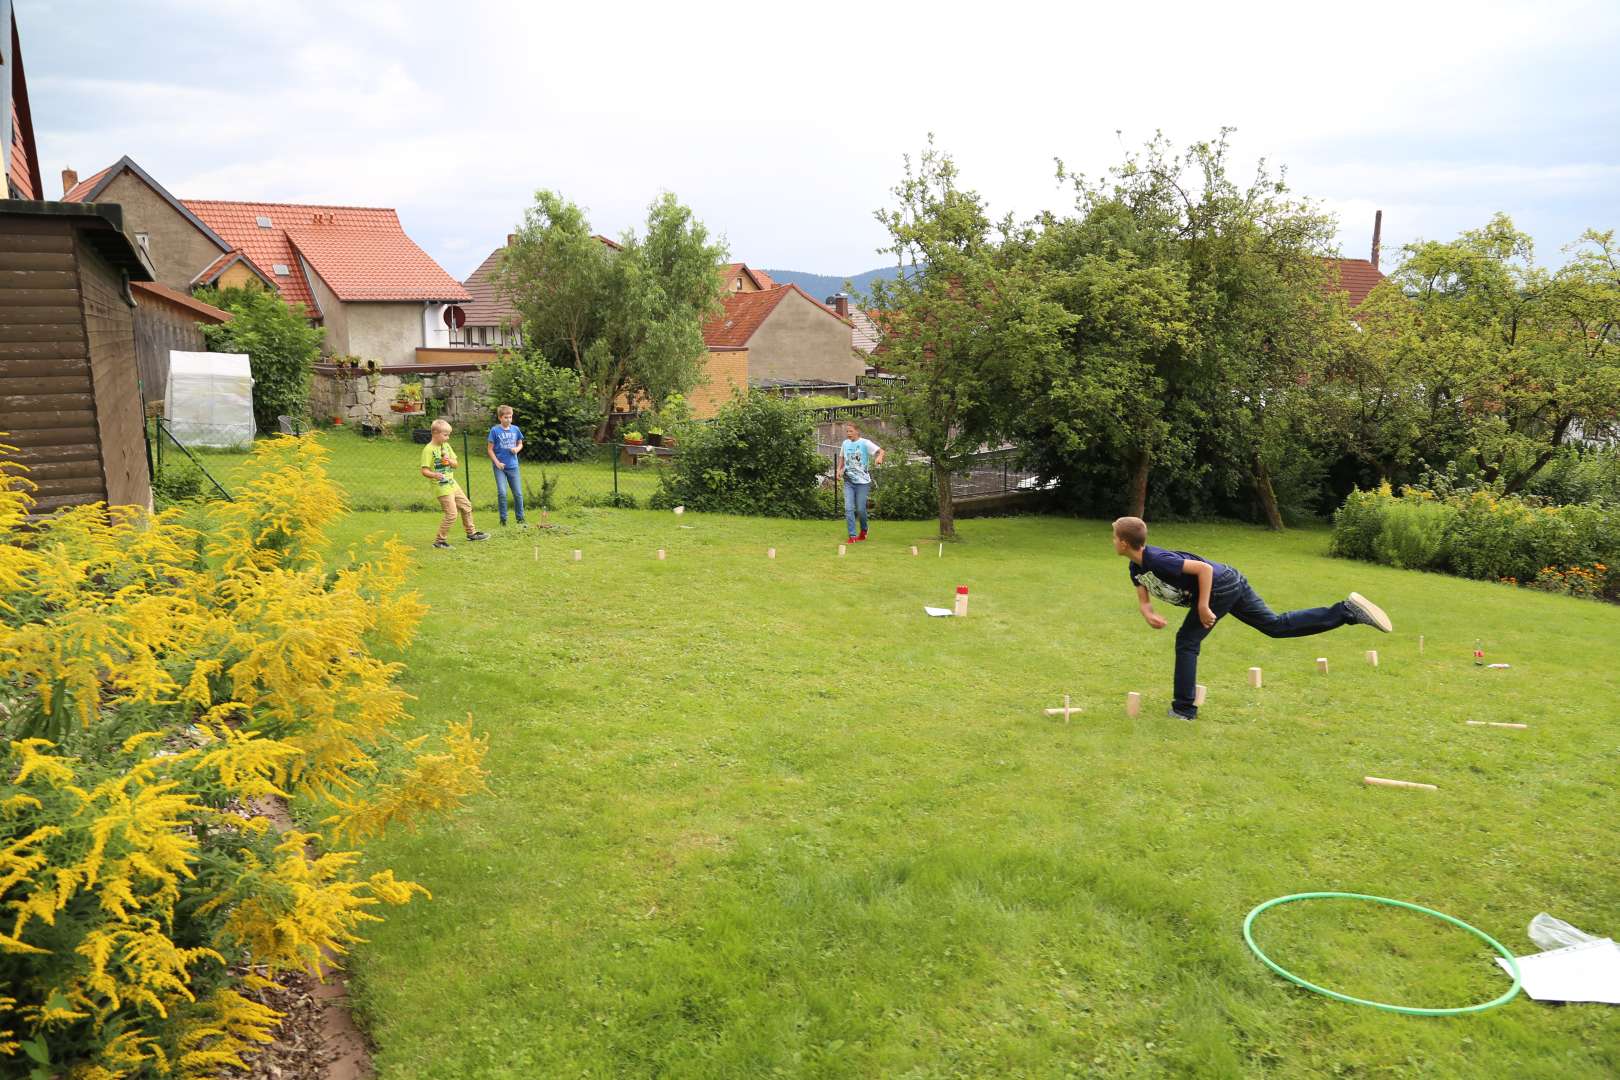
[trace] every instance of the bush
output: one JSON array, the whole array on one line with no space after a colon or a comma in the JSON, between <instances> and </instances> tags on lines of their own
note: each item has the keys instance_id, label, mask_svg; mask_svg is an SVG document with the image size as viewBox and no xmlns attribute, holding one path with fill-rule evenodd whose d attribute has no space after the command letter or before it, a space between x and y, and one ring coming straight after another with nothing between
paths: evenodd
<instances>
[{"instance_id":1,"label":"bush","mask_svg":"<svg viewBox=\"0 0 1620 1080\"><path fill-rule=\"evenodd\" d=\"M1408 568L1434 569L1474 579L1531 584L1554 591L1620 600L1620 561L1620 511L1601 504L1549 506L1534 498L1505 496L1479 489L1438 496L1427 490L1409 489L1399 498L1386 487L1373 491L1353 491L1336 515L1331 553Z\"/></svg>"},{"instance_id":2,"label":"bush","mask_svg":"<svg viewBox=\"0 0 1620 1080\"><path fill-rule=\"evenodd\" d=\"M938 491L930 466L918 463L896 463L877 466L873 472L870 516L879 520L932 520L938 517Z\"/></svg>"},{"instance_id":3,"label":"bush","mask_svg":"<svg viewBox=\"0 0 1620 1080\"><path fill-rule=\"evenodd\" d=\"M514 424L523 430L524 440L523 459L540 462L571 461L588 456L593 448L592 438L597 418L595 405L583 391L577 373L551 364L538 352L507 352L487 369L488 385L487 398L492 419L498 405L510 405L514 412Z\"/></svg>"},{"instance_id":4,"label":"bush","mask_svg":"<svg viewBox=\"0 0 1620 1080\"><path fill-rule=\"evenodd\" d=\"M203 530L187 528L174 511L151 517L134 507L70 507L29 528L25 485L0 464L0 872L0 901L8 911L0 940L0 1076L42 1076L211 1078L241 1064L241 1052L270 1039L278 1015L239 992L345 951L381 905L405 903L424 889L362 862L354 848L388 826L455 805L482 785L483 741L466 725L452 725L436 748L398 739L409 696L396 684L399 668L373 652L407 644L424 609L404 587L412 555L396 541L372 540L368 561L327 564L327 527L343 513L341 493L326 475L316 438L262 440L238 501L209 503ZM285 795L309 810L320 831L277 833L264 804Z\"/></svg>"},{"instance_id":5,"label":"bush","mask_svg":"<svg viewBox=\"0 0 1620 1080\"><path fill-rule=\"evenodd\" d=\"M210 351L247 353L254 384L252 392L255 423L260 432L276 432L279 415L308 416L313 364L319 355L324 332L310 325L302 304L288 306L277 294L260 287L197 290L197 298L233 313L231 322L199 326Z\"/></svg>"},{"instance_id":6,"label":"bush","mask_svg":"<svg viewBox=\"0 0 1620 1080\"><path fill-rule=\"evenodd\" d=\"M797 518L823 517L817 492L818 478L827 469L827 461L818 453L813 423L803 406L751 390L724 406L710 424L695 426L684 433L671 467L661 475L661 488L648 503L656 509L682 505L696 511Z\"/></svg>"},{"instance_id":7,"label":"bush","mask_svg":"<svg viewBox=\"0 0 1620 1080\"><path fill-rule=\"evenodd\" d=\"M1373 560L1404 569L1431 569L1441 564L1447 540L1447 531L1457 512L1453 508L1436 502L1419 499L1392 500L1385 509L1378 534L1373 543Z\"/></svg>"},{"instance_id":8,"label":"bush","mask_svg":"<svg viewBox=\"0 0 1620 1080\"><path fill-rule=\"evenodd\" d=\"M199 498L204 492L205 479L200 469L190 461L183 458L172 458L165 460L152 485L154 504L159 510Z\"/></svg>"}]
</instances>

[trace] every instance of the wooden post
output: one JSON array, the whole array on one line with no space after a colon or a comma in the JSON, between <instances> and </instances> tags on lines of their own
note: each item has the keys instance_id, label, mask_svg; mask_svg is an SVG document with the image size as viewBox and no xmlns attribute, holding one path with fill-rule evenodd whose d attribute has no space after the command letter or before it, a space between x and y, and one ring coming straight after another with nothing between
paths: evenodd
<instances>
[{"instance_id":1,"label":"wooden post","mask_svg":"<svg viewBox=\"0 0 1620 1080\"><path fill-rule=\"evenodd\" d=\"M1316 661L1318 671L1323 674L1327 674L1329 670L1329 663L1327 657L1319 657Z\"/></svg>"},{"instance_id":2,"label":"wooden post","mask_svg":"<svg viewBox=\"0 0 1620 1080\"><path fill-rule=\"evenodd\" d=\"M1420 655L1424 655L1425 641L1424 635L1420 634L1418 642L1418 650Z\"/></svg>"},{"instance_id":3,"label":"wooden post","mask_svg":"<svg viewBox=\"0 0 1620 1080\"><path fill-rule=\"evenodd\" d=\"M1141 694L1138 692L1128 692L1126 699L1125 709L1127 717L1134 717L1139 715L1141 704Z\"/></svg>"},{"instance_id":4,"label":"wooden post","mask_svg":"<svg viewBox=\"0 0 1620 1080\"><path fill-rule=\"evenodd\" d=\"M1207 687L1203 684L1197 684L1195 688L1194 702L1193 703L1195 707L1200 707L1205 704L1207 693Z\"/></svg>"},{"instance_id":5,"label":"wooden post","mask_svg":"<svg viewBox=\"0 0 1620 1080\"><path fill-rule=\"evenodd\" d=\"M657 550L656 556L658 560L663 561L666 557L666 550L661 548Z\"/></svg>"},{"instance_id":6,"label":"wooden post","mask_svg":"<svg viewBox=\"0 0 1620 1080\"><path fill-rule=\"evenodd\" d=\"M533 557L534 561L539 561L539 549L538 545L535 545L533 551Z\"/></svg>"},{"instance_id":7,"label":"wooden post","mask_svg":"<svg viewBox=\"0 0 1620 1080\"><path fill-rule=\"evenodd\" d=\"M1377 650L1367 650L1365 656L1367 661L1371 666L1375 667L1379 666L1379 660Z\"/></svg>"},{"instance_id":8,"label":"wooden post","mask_svg":"<svg viewBox=\"0 0 1620 1080\"><path fill-rule=\"evenodd\" d=\"M774 560L776 557L776 549L773 547L767 549L767 555L768 559Z\"/></svg>"},{"instance_id":9,"label":"wooden post","mask_svg":"<svg viewBox=\"0 0 1620 1080\"><path fill-rule=\"evenodd\" d=\"M1254 688L1262 688L1262 669L1259 667L1251 667L1248 671L1248 677L1249 685Z\"/></svg>"},{"instance_id":10,"label":"wooden post","mask_svg":"<svg viewBox=\"0 0 1620 1080\"><path fill-rule=\"evenodd\" d=\"M1438 790L1436 785L1424 783L1365 776L1362 780L1364 784L1370 786L1381 786L1399 788L1427 790Z\"/></svg>"},{"instance_id":11,"label":"wooden post","mask_svg":"<svg viewBox=\"0 0 1620 1080\"><path fill-rule=\"evenodd\" d=\"M1520 723L1498 722L1491 722L1472 720L1467 720L1466 724L1472 726L1487 726L1500 728L1524 730L1528 728L1527 724Z\"/></svg>"},{"instance_id":12,"label":"wooden post","mask_svg":"<svg viewBox=\"0 0 1620 1080\"><path fill-rule=\"evenodd\" d=\"M582 560L582 551L579 549L573 549L573 561L577 562Z\"/></svg>"},{"instance_id":13,"label":"wooden post","mask_svg":"<svg viewBox=\"0 0 1620 1080\"><path fill-rule=\"evenodd\" d=\"M943 554L943 545L942 541L939 545L939 557L942 558Z\"/></svg>"},{"instance_id":14,"label":"wooden post","mask_svg":"<svg viewBox=\"0 0 1620 1080\"><path fill-rule=\"evenodd\" d=\"M840 544L838 547L838 557L844 557L846 550L846 545Z\"/></svg>"},{"instance_id":15,"label":"wooden post","mask_svg":"<svg viewBox=\"0 0 1620 1080\"><path fill-rule=\"evenodd\" d=\"M918 549L916 545L912 545L910 548L910 552L913 557L918 556Z\"/></svg>"}]
</instances>

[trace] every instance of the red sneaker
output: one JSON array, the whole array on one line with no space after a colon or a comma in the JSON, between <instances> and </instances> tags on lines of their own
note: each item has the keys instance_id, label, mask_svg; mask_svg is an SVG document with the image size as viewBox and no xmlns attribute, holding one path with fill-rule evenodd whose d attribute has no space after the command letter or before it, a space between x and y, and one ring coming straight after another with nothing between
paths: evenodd
<instances>
[{"instance_id":1,"label":"red sneaker","mask_svg":"<svg viewBox=\"0 0 1620 1080\"><path fill-rule=\"evenodd\" d=\"M857 542L857 537L853 536L849 536L846 543L852 544Z\"/></svg>"},{"instance_id":2,"label":"red sneaker","mask_svg":"<svg viewBox=\"0 0 1620 1080\"><path fill-rule=\"evenodd\" d=\"M867 535L865 531L863 531L857 536L857 541L863 541L867 540Z\"/></svg>"}]
</instances>

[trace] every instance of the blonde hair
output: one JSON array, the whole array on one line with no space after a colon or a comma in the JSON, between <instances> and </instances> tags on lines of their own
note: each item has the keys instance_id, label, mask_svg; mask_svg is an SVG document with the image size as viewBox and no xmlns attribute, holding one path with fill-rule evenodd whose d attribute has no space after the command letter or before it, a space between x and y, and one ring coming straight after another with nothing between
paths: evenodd
<instances>
[{"instance_id":1,"label":"blonde hair","mask_svg":"<svg viewBox=\"0 0 1620 1080\"><path fill-rule=\"evenodd\" d=\"M1133 548L1140 548L1144 546L1147 538L1147 524L1142 518L1131 516L1117 518L1113 523L1113 531L1115 536L1124 541Z\"/></svg>"},{"instance_id":2,"label":"blonde hair","mask_svg":"<svg viewBox=\"0 0 1620 1080\"><path fill-rule=\"evenodd\" d=\"M496 413L497 417L513 415L514 411L510 405L503 404L497 407Z\"/></svg>"},{"instance_id":3,"label":"blonde hair","mask_svg":"<svg viewBox=\"0 0 1620 1080\"><path fill-rule=\"evenodd\" d=\"M452 428L450 423L441 418L434 420L430 426L431 431L441 431L449 432Z\"/></svg>"}]
</instances>

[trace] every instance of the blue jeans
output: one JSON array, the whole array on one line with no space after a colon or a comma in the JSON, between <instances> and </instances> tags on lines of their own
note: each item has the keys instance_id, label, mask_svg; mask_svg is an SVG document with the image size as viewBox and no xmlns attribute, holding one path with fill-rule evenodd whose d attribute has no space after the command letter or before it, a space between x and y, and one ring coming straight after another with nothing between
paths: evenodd
<instances>
[{"instance_id":1,"label":"blue jeans","mask_svg":"<svg viewBox=\"0 0 1620 1080\"><path fill-rule=\"evenodd\" d=\"M1227 614L1275 639L1319 634L1356 621L1346 603L1341 601L1328 607L1297 610L1281 614L1275 613L1253 589L1241 573L1227 566L1216 577L1211 587L1210 606L1218 621ZM1195 695L1198 658L1202 641L1213 628L1205 628L1199 619L1195 601L1177 632L1173 706L1177 712L1187 716L1196 716Z\"/></svg>"},{"instance_id":2,"label":"blue jeans","mask_svg":"<svg viewBox=\"0 0 1620 1080\"><path fill-rule=\"evenodd\" d=\"M494 465L493 467L497 498L499 521L503 525L507 523L508 487L515 502L516 521L521 524L525 521L524 506L519 466L514 463L506 466Z\"/></svg>"},{"instance_id":3,"label":"blue jeans","mask_svg":"<svg viewBox=\"0 0 1620 1080\"><path fill-rule=\"evenodd\" d=\"M870 483L855 483L847 479L844 482L844 499L846 520L848 535L852 537L857 536L857 517L859 526L859 533L865 534L868 523L867 506L871 487Z\"/></svg>"}]
</instances>

